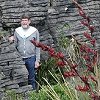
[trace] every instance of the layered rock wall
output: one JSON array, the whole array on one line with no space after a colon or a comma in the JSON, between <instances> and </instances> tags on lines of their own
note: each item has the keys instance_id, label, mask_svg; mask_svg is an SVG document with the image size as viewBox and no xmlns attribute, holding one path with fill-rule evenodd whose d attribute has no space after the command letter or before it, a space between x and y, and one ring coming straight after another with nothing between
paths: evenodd
<instances>
[{"instance_id":1,"label":"layered rock wall","mask_svg":"<svg viewBox=\"0 0 100 100\"><path fill-rule=\"evenodd\" d=\"M1 29L8 31L9 34L6 34L6 37L3 37L0 42L0 85L0 89L1 93L6 89L4 88L13 89L17 89L15 90L22 89L23 92L22 86L20 88L20 83L24 82L25 84L27 81L27 76L28 74L24 65L24 63L16 51L14 47L14 44L9 44L9 42L7 40L7 36L13 33L9 33L13 30L21 24L19 24L20 18L20 16L24 13L28 13L31 17L31 21L32 21L31 25L36 27L39 30L40 34L40 41L48 45L53 46L57 44L57 39L62 30L63 30L64 34L69 37L73 34L77 36L78 37L83 38L81 34L83 33L86 28L85 28L80 24L80 20L82 19L78 14L77 8L75 6L70 0L0 0L0 29L3 30ZM81 5L88 16L90 16L93 24L94 24L95 28L94 36L97 40L97 48L100 48L100 1L98 0L78 0ZM43 51L41 55L41 59L45 59L46 57L45 53ZM67 25L66 29L62 27L65 25ZM30 86L29 91L31 88ZM64 9L66 8L67 10ZM24 85L27 86L29 85Z\"/></svg>"}]
</instances>

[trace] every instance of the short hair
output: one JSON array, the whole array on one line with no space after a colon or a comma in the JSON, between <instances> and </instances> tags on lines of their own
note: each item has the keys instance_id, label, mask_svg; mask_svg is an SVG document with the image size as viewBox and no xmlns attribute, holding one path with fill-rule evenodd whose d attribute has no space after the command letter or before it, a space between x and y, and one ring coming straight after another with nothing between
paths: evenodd
<instances>
[{"instance_id":1,"label":"short hair","mask_svg":"<svg viewBox=\"0 0 100 100\"><path fill-rule=\"evenodd\" d=\"M23 14L21 17L21 21L22 19L26 19L30 20L30 16L27 14Z\"/></svg>"}]
</instances>

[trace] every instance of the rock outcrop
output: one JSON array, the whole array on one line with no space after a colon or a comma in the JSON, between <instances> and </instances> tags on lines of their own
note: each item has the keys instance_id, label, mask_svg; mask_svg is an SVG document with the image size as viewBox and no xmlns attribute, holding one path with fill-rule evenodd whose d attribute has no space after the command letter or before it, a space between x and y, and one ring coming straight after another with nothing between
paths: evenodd
<instances>
[{"instance_id":1,"label":"rock outcrop","mask_svg":"<svg viewBox=\"0 0 100 100\"><path fill-rule=\"evenodd\" d=\"M85 28L80 24L80 19L82 19L78 14L77 8L75 6L70 0L25 0L0 0L0 28L9 32L10 33L6 35L6 37L5 39L3 36L3 38L0 42L0 97L4 96L3 95L3 92L6 88L11 89L15 89L19 91L25 92L22 85L19 84L24 83L26 83L23 85L28 87L27 82L27 74L28 74L25 68L24 63L19 55L16 51L14 47L14 44L8 44L10 43L6 39L8 35L11 34L12 34L12 30L19 26L20 16L24 13L28 13L31 17L31 21L32 21L31 25L36 27L39 30L40 34L40 41L44 43L51 46L57 44L57 39L62 30L63 30L64 34L69 37L71 36L71 34L75 35L81 38L82 38L82 35L81 35L84 31ZM97 47L99 50L100 46L100 1L98 0L78 0L81 5L88 16L90 16L91 19L95 27L94 37L97 39ZM41 58L41 59L45 59L46 57L42 51ZM64 25L66 25L66 28L63 28ZM29 86L30 88L27 90L31 90L31 87Z\"/></svg>"}]
</instances>

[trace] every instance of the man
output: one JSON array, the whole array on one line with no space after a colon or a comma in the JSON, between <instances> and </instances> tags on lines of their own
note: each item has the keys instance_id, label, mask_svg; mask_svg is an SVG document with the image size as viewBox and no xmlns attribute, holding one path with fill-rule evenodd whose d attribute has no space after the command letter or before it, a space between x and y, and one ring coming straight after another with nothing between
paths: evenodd
<instances>
[{"instance_id":1,"label":"man","mask_svg":"<svg viewBox=\"0 0 100 100\"><path fill-rule=\"evenodd\" d=\"M17 50L20 54L22 57L23 61L25 61L25 65L27 69L29 74L28 77L28 83L31 84L34 90L36 89L35 74L35 68L39 67L40 55L40 49L34 46L30 41L30 40L35 39L37 41L39 41L39 33L37 29L31 26L30 25L31 22L29 16L25 14L23 14L21 18L21 27L16 28L15 31L14 36L9 38L9 41L13 41L13 40L15 41L15 45Z\"/></svg>"}]
</instances>

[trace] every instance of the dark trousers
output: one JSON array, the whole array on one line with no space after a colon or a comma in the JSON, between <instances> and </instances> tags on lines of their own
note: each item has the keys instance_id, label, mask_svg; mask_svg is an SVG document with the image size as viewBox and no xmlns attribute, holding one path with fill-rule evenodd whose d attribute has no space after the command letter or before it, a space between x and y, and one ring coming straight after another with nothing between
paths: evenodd
<instances>
[{"instance_id":1,"label":"dark trousers","mask_svg":"<svg viewBox=\"0 0 100 100\"><path fill-rule=\"evenodd\" d=\"M27 58L23 58L23 61L25 61L25 65L28 71L28 75L29 73L28 78L28 83L32 85L33 89L36 90L36 83L35 79L36 77L35 70L35 66L36 56L34 56Z\"/></svg>"}]
</instances>

